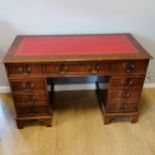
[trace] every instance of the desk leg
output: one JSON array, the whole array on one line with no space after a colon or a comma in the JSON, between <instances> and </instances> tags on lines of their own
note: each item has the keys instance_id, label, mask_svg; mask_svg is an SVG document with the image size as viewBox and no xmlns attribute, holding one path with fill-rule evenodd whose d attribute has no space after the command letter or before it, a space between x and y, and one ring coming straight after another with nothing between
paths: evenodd
<instances>
[{"instance_id":1,"label":"desk leg","mask_svg":"<svg viewBox=\"0 0 155 155\"><path fill-rule=\"evenodd\" d=\"M23 129L27 123L26 119L25 121L16 120L17 125L18 129Z\"/></svg>"},{"instance_id":2,"label":"desk leg","mask_svg":"<svg viewBox=\"0 0 155 155\"><path fill-rule=\"evenodd\" d=\"M138 113L123 113L125 114L121 113L115 113L117 114L112 113L114 114L105 114L104 120L104 124L110 124L113 120L114 119L118 117L127 117L131 119L131 123L137 123L138 121Z\"/></svg>"},{"instance_id":3,"label":"desk leg","mask_svg":"<svg viewBox=\"0 0 155 155\"><path fill-rule=\"evenodd\" d=\"M51 127L52 125L52 121L51 117L47 116L44 118L17 118L16 120L18 129L21 129L25 127L28 123L36 121L41 122L41 123L46 125L47 127Z\"/></svg>"},{"instance_id":4,"label":"desk leg","mask_svg":"<svg viewBox=\"0 0 155 155\"><path fill-rule=\"evenodd\" d=\"M41 122L47 126L47 127L51 127L52 125L51 119L45 119L47 120L42 119L44 120L38 120Z\"/></svg>"},{"instance_id":5,"label":"desk leg","mask_svg":"<svg viewBox=\"0 0 155 155\"><path fill-rule=\"evenodd\" d=\"M138 115L135 115L131 117L131 123L137 123L138 121Z\"/></svg>"},{"instance_id":6,"label":"desk leg","mask_svg":"<svg viewBox=\"0 0 155 155\"><path fill-rule=\"evenodd\" d=\"M107 116L105 113L104 122L105 126L106 124L110 124L112 122L113 118L112 116Z\"/></svg>"},{"instance_id":7,"label":"desk leg","mask_svg":"<svg viewBox=\"0 0 155 155\"><path fill-rule=\"evenodd\" d=\"M51 111L51 115L53 116L53 104L52 103L54 99L54 83L50 83L51 86L50 97L49 96L50 100Z\"/></svg>"}]
</instances>

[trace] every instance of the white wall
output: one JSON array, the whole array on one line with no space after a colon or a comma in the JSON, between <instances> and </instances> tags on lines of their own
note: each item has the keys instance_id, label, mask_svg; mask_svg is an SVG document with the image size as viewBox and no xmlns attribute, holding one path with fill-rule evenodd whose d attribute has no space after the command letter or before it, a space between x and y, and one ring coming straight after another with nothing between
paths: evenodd
<instances>
[{"instance_id":1,"label":"white wall","mask_svg":"<svg viewBox=\"0 0 155 155\"><path fill-rule=\"evenodd\" d=\"M18 0L0 0L0 59L2 57L9 47L11 43L17 34L72 34L95 33L109 33L128 32L132 33L143 46L155 57L155 32L154 34L155 26L155 0L24 0L26 1ZM8 85L3 65L0 65L0 86ZM154 73L153 74L155 77L155 70L152 68L155 66L155 62L153 60L148 70Z\"/></svg>"}]
</instances>

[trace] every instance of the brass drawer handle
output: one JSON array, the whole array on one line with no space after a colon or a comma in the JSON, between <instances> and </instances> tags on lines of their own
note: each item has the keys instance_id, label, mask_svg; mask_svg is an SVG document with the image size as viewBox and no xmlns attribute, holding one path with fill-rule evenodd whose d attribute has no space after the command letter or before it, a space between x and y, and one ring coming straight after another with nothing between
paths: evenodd
<instances>
[{"instance_id":1,"label":"brass drawer handle","mask_svg":"<svg viewBox=\"0 0 155 155\"><path fill-rule=\"evenodd\" d=\"M30 107L29 112L31 114L37 114L38 111L37 108L33 107Z\"/></svg>"},{"instance_id":2,"label":"brass drawer handle","mask_svg":"<svg viewBox=\"0 0 155 155\"><path fill-rule=\"evenodd\" d=\"M129 93L127 93L123 95L124 100L125 99L130 97L132 95Z\"/></svg>"},{"instance_id":3,"label":"brass drawer handle","mask_svg":"<svg viewBox=\"0 0 155 155\"><path fill-rule=\"evenodd\" d=\"M26 91L30 91L34 90L34 86L35 87L33 83L28 84L30 83L25 84L27 83L23 83L22 85L22 89Z\"/></svg>"},{"instance_id":4,"label":"brass drawer handle","mask_svg":"<svg viewBox=\"0 0 155 155\"><path fill-rule=\"evenodd\" d=\"M32 96L31 100L34 101L36 101L36 97L34 96Z\"/></svg>"},{"instance_id":5,"label":"brass drawer handle","mask_svg":"<svg viewBox=\"0 0 155 155\"><path fill-rule=\"evenodd\" d=\"M68 72L66 71L68 71L68 66L64 66L64 71Z\"/></svg>"},{"instance_id":6,"label":"brass drawer handle","mask_svg":"<svg viewBox=\"0 0 155 155\"><path fill-rule=\"evenodd\" d=\"M20 73L23 73L24 71L23 67L19 67L18 70Z\"/></svg>"},{"instance_id":7,"label":"brass drawer handle","mask_svg":"<svg viewBox=\"0 0 155 155\"><path fill-rule=\"evenodd\" d=\"M93 74L95 74L97 72L96 68L94 69L92 65L88 65L88 71Z\"/></svg>"},{"instance_id":8,"label":"brass drawer handle","mask_svg":"<svg viewBox=\"0 0 155 155\"><path fill-rule=\"evenodd\" d=\"M29 99L30 102L35 102L37 98L35 97L37 96L30 96Z\"/></svg>"},{"instance_id":9,"label":"brass drawer handle","mask_svg":"<svg viewBox=\"0 0 155 155\"><path fill-rule=\"evenodd\" d=\"M35 86L32 82L30 85L30 89L33 90Z\"/></svg>"},{"instance_id":10,"label":"brass drawer handle","mask_svg":"<svg viewBox=\"0 0 155 155\"><path fill-rule=\"evenodd\" d=\"M128 109L128 105L125 103L123 103L120 107L120 111L123 112L124 112Z\"/></svg>"},{"instance_id":11,"label":"brass drawer handle","mask_svg":"<svg viewBox=\"0 0 155 155\"><path fill-rule=\"evenodd\" d=\"M95 68L94 70L92 65L88 65L88 71L92 73L95 73L100 71L101 69L101 67L98 63L95 67Z\"/></svg>"},{"instance_id":12,"label":"brass drawer handle","mask_svg":"<svg viewBox=\"0 0 155 155\"><path fill-rule=\"evenodd\" d=\"M26 89L26 84L24 82L22 85L22 89L26 90L24 89Z\"/></svg>"},{"instance_id":13,"label":"brass drawer handle","mask_svg":"<svg viewBox=\"0 0 155 155\"><path fill-rule=\"evenodd\" d=\"M92 65L88 65L88 70L89 72L93 72L93 66Z\"/></svg>"},{"instance_id":14,"label":"brass drawer handle","mask_svg":"<svg viewBox=\"0 0 155 155\"><path fill-rule=\"evenodd\" d=\"M21 65L18 69L18 71L21 73L26 74L30 74L32 70L32 68L33 67L29 66L24 65L24 66L21 67Z\"/></svg>"},{"instance_id":15,"label":"brass drawer handle","mask_svg":"<svg viewBox=\"0 0 155 155\"><path fill-rule=\"evenodd\" d=\"M68 73L69 67L66 65L60 65L58 69L58 73L61 74L65 74L67 71Z\"/></svg>"},{"instance_id":16,"label":"brass drawer handle","mask_svg":"<svg viewBox=\"0 0 155 155\"><path fill-rule=\"evenodd\" d=\"M133 84L133 81L131 79L128 84L130 86L134 85Z\"/></svg>"},{"instance_id":17,"label":"brass drawer handle","mask_svg":"<svg viewBox=\"0 0 155 155\"><path fill-rule=\"evenodd\" d=\"M100 64L96 65L96 70L98 73L101 69L101 66L99 65Z\"/></svg>"},{"instance_id":18,"label":"brass drawer handle","mask_svg":"<svg viewBox=\"0 0 155 155\"><path fill-rule=\"evenodd\" d=\"M31 66L28 66L27 69L27 73L29 73L30 74L32 70Z\"/></svg>"},{"instance_id":19,"label":"brass drawer handle","mask_svg":"<svg viewBox=\"0 0 155 155\"><path fill-rule=\"evenodd\" d=\"M123 86L129 87L133 86L134 83L133 80L128 79L124 81L122 85Z\"/></svg>"},{"instance_id":20,"label":"brass drawer handle","mask_svg":"<svg viewBox=\"0 0 155 155\"><path fill-rule=\"evenodd\" d=\"M128 63L130 64L124 64L123 69L124 67L125 72L129 73L133 71L134 71L135 67L135 64Z\"/></svg>"}]
</instances>

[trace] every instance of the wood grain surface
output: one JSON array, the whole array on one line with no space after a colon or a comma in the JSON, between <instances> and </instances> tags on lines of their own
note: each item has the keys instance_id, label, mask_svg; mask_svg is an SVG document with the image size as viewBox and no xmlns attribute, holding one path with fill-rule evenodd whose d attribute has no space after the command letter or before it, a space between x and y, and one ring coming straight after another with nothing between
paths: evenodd
<instances>
[{"instance_id":1,"label":"wood grain surface","mask_svg":"<svg viewBox=\"0 0 155 155\"><path fill-rule=\"evenodd\" d=\"M91 91L60 92L56 92L54 99L54 105L53 126L52 128L48 128L39 124L31 123L22 130L18 130L16 126L15 117L15 112L12 99L10 95L6 94L0 95L0 155L47 155L154 155L155 153L155 93L155 89L144 89L140 101L139 122L136 124L130 124L127 119L119 120L114 120L112 124L108 125L105 125L101 122L103 121L101 111L99 107L97 98L95 92Z\"/></svg>"}]
</instances>

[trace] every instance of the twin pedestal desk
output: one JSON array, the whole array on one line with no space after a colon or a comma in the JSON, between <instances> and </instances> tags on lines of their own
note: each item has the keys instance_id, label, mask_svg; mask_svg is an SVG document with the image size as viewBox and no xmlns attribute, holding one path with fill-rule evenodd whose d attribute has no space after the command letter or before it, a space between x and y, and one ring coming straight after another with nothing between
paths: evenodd
<instances>
[{"instance_id":1,"label":"twin pedestal desk","mask_svg":"<svg viewBox=\"0 0 155 155\"><path fill-rule=\"evenodd\" d=\"M23 128L29 120L37 120L49 126L52 124L50 109L49 108L49 99L47 87L47 78L76 77L101 76L108 78L108 86L105 92L99 88L99 84L96 82L98 96L104 112L104 123L107 124L111 122L115 117L130 117L132 123L136 123L138 119L138 106L149 61L152 58L136 40L129 34L107 34L103 35L61 35L39 36L17 36L15 40L3 60L6 70L10 85L17 116L16 120L18 128Z\"/></svg>"}]
</instances>

